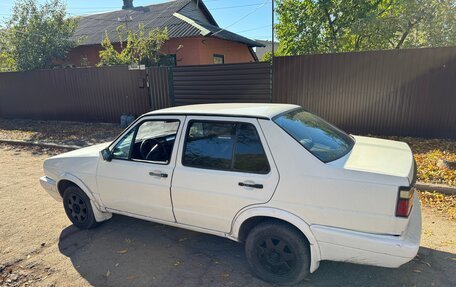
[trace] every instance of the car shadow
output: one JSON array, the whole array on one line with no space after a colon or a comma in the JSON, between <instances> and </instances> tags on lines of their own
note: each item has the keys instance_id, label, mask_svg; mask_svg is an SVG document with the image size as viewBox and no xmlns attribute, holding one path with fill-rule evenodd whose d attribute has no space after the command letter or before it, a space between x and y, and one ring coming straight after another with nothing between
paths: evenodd
<instances>
[{"instance_id":1,"label":"car shadow","mask_svg":"<svg viewBox=\"0 0 456 287\"><path fill-rule=\"evenodd\" d=\"M59 251L70 258L74 267L81 276L94 286L273 286L258 279L251 274L244 255L243 245L224 238L190 231L118 215L114 215L112 219L91 230L80 230L72 225L62 231L59 240ZM321 262L320 268L297 286L456 286L456 265L454 259L456 255L426 248L421 248L418 256L411 262L397 269L392 269L335 262Z\"/></svg>"}]
</instances>

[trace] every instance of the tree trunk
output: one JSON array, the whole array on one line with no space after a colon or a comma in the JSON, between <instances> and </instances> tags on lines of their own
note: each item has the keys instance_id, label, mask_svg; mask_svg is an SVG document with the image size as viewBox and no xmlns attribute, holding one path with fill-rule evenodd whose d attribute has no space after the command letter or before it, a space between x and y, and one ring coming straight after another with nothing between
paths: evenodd
<instances>
[{"instance_id":1,"label":"tree trunk","mask_svg":"<svg viewBox=\"0 0 456 287\"><path fill-rule=\"evenodd\" d=\"M410 33L411 29L420 21L418 20L414 22L409 22L409 23L406 29L401 37L399 41L396 45L395 49L400 49L407 37Z\"/></svg>"},{"instance_id":2,"label":"tree trunk","mask_svg":"<svg viewBox=\"0 0 456 287\"><path fill-rule=\"evenodd\" d=\"M334 26L334 22L331 19L331 17L326 7L324 7L324 12L327 18L331 34L332 43L330 44L330 48L331 52L336 52L337 39L335 30Z\"/></svg>"}]
</instances>

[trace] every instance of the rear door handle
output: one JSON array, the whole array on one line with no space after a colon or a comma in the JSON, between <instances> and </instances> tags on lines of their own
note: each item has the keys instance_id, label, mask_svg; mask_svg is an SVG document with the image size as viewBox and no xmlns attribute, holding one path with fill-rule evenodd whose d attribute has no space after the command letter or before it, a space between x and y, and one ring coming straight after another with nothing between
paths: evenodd
<instances>
[{"instance_id":1,"label":"rear door handle","mask_svg":"<svg viewBox=\"0 0 456 287\"><path fill-rule=\"evenodd\" d=\"M149 172L149 175L152 176L164 178L167 178L168 176L168 174L160 172L160 171L156 172Z\"/></svg>"},{"instance_id":2,"label":"rear door handle","mask_svg":"<svg viewBox=\"0 0 456 287\"><path fill-rule=\"evenodd\" d=\"M239 182L238 185L244 187L249 187L259 189L263 189L263 185L261 184L249 183Z\"/></svg>"}]
</instances>

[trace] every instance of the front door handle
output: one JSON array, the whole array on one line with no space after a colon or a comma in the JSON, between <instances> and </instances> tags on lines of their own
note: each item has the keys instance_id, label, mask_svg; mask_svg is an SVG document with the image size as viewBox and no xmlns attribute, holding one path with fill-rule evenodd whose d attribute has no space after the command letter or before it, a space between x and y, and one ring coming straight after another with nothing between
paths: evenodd
<instances>
[{"instance_id":1,"label":"front door handle","mask_svg":"<svg viewBox=\"0 0 456 287\"><path fill-rule=\"evenodd\" d=\"M160 172L161 171L156 171L158 172L149 172L150 177L151 176L154 176L163 178L167 178L168 176L168 174Z\"/></svg>"},{"instance_id":2,"label":"front door handle","mask_svg":"<svg viewBox=\"0 0 456 287\"><path fill-rule=\"evenodd\" d=\"M261 184L249 183L239 182L238 185L244 187L249 187L259 189L263 189L263 185Z\"/></svg>"}]
</instances>

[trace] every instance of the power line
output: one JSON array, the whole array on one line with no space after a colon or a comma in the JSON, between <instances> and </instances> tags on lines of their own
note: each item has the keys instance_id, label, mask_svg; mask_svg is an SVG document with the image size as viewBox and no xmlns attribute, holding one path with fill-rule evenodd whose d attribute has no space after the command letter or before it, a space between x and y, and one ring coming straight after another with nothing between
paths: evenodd
<instances>
[{"instance_id":1,"label":"power line","mask_svg":"<svg viewBox=\"0 0 456 287\"><path fill-rule=\"evenodd\" d=\"M211 8L208 10L221 10L237 8L250 7L258 5L263 4L263 2L258 2L260 3L255 3L243 5L228 6L224 6ZM86 8L89 9L95 9L94 11L90 11L79 14L71 13L67 13L75 16L92 15L91 13L105 13L117 11L122 11L120 10L116 10L112 11L104 10L97 11L98 7L94 7L92 8ZM196 9L191 9L186 11L196 11L201 10L198 8ZM118 8L116 7L101 7L98 9L111 8ZM72 10L75 8L69 8L66 10ZM269 0L266 2L271 3L271 1ZM80 8L78 9L82 9L84 8Z\"/></svg>"},{"instance_id":2,"label":"power line","mask_svg":"<svg viewBox=\"0 0 456 287\"><path fill-rule=\"evenodd\" d=\"M92 10L90 11L86 11L82 13L72 13L68 12L68 15L86 17L88 17L84 15L88 15L89 16L94 14L92 13L107 13L117 11L122 11L120 10L103 10L106 9L115 9L119 7L113 7L115 6L110 7L107 6L103 7L76 7L72 8L67 6L67 10ZM211 10L221 10L237 8L248 7L255 6L264 3L254 3L250 4L242 5L215 7L209 9ZM198 11L199 9L198 7L197 9L192 9L187 11ZM2 13L1 15L9 16L11 14ZM271 0L267 2L271 3ZM219 1L217 0L211 0L214 1ZM107 20L105 19L99 19L102 20ZM114 21L116 20L111 20Z\"/></svg>"},{"instance_id":3,"label":"power line","mask_svg":"<svg viewBox=\"0 0 456 287\"><path fill-rule=\"evenodd\" d=\"M269 2L271 4L270 0L267 0L261 3L244 5L228 6L212 8L211 10L218 9L228 9L242 7L247 7L254 6L260 4L260 5L250 12L233 23L223 28L222 28L211 35L215 35L238 23L252 14ZM90 14L88 16L78 15L72 13L68 13L68 15L79 17L82 17L86 19L91 19L99 21L103 21L113 23L105 27L105 30L107 30L115 23L119 23L118 19L105 19L97 18L96 15ZM162 10L158 15L143 25L146 26L154 21L160 17L164 13L171 8L179 4L179 1L176 1L170 5L168 5L166 9ZM257 27L250 29L248 29L236 32L239 33L256 30L271 26L272 25L266 25L264 26ZM129 16L128 12L124 17L131 17L132 13L131 12ZM100 33L97 32L91 35L96 35ZM200 9L191 9L195 11ZM218 0L210 0L213 1L220 1ZM7 14L0 14L1 15L9 15ZM138 29L135 33L139 31L139 27ZM124 10L127 12L130 10ZM113 12L111 11L105 11L108 12ZM89 34L84 35L88 36ZM208 0L204 1L207 2ZM90 16L93 15L93 17ZM133 20L135 19L130 19ZM22 31L17 31L20 32Z\"/></svg>"},{"instance_id":4,"label":"power line","mask_svg":"<svg viewBox=\"0 0 456 287\"><path fill-rule=\"evenodd\" d=\"M238 19L238 20L227 26L212 34L213 35L215 35L219 33L236 24L243 20L254 13L261 8L268 2L270 1L266 0L263 3L249 13Z\"/></svg>"},{"instance_id":5,"label":"power line","mask_svg":"<svg viewBox=\"0 0 456 287\"><path fill-rule=\"evenodd\" d=\"M245 30L234 32L237 33L247 32L250 31L259 30L263 28L271 27L272 25L273 24L269 24L267 25L266 25L258 27Z\"/></svg>"},{"instance_id":6,"label":"power line","mask_svg":"<svg viewBox=\"0 0 456 287\"><path fill-rule=\"evenodd\" d=\"M255 3L251 4L243 5L230 6L218 7L210 8L210 10L219 10L228 9L237 8L248 7L255 6L260 4L264 4L262 3ZM192 9L192 11L195 11L200 9ZM267 2L272 3L269 1L269 0L265 2Z\"/></svg>"}]
</instances>

